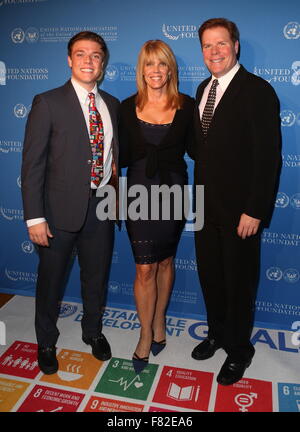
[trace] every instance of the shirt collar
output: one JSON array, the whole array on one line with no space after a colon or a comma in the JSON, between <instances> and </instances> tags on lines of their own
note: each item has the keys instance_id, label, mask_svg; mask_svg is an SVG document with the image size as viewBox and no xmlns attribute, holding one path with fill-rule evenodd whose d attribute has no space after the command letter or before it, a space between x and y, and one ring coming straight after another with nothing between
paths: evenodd
<instances>
[{"instance_id":1,"label":"shirt collar","mask_svg":"<svg viewBox=\"0 0 300 432\"><path fill-rule=\"evenodd\" d=\"M93 93L94 93L97 98L98 94L97 84L95 84L94 88L89 92L83 87L75 80L72 78L71 77L71 82L73 86L79 100L81 104L85 104L88 100L89 102L88 94L92 92Z\"/></svg>"},{"instance_id":2,"label":"shirt collar","mask_svg":"<svg viewBox=\"0 0 300 432\"><path fill-rule=\"evenodd\" d=\"M240 67L240 65L237 61L236 63L231 70L221 77L219 78L212 76L212 80L217 79L218 79L219 85L223 92L225 91L233 78L239 69Z\"/></svg>"}]
</instances>

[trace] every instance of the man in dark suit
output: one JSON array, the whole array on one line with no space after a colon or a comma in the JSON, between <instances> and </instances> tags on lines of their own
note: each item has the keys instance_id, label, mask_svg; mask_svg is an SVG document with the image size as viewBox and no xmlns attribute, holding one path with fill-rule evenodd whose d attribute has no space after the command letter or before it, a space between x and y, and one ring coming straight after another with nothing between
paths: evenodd
<instances>
[{"instance_id":1,"label":"man in dark suit","mask_svg":"<svg viewBox=\"0 0 300 432\"><path fill-rule=\"evenodd\" d=\"M195 233L195 240L198 271L207 311L208 335L192 352L192 358L202 360L212 357L217 349L222 348L226 351L227 357L217 377L217 381L223 385L229 385L241 379L255 352L250 340L253 323L254 304L259 273L260 251L260 234L271 213L276 187L280 162L280 131L278 99L272 87L264 80L248 72L237 61L239 49L239 33L235 24L222 17L205 21L199 29L199 35L204 61L212 76L201 83L197 90L195 119L196 141L194 150L195 164L195 183L204 185L204 229Z\"/></svg>"},{"instance_id":2,"label":"man in dark suit","mask_svg":"<svg viewBox=\"0 0 300 432\"><path fill-rule=\"evenodd\" d=\"M96 209L100 199L97 192L117 176L118 166L117 114L119 101L112 96L97 88L97 81L101 78L108 53L106 44L102 37L92 32L81 32L71 38L68 45L68 63L72 72L71 79L63 86L35 96L26 127L22 167L22 190L24 213L31 241L38 245L39 255L38 277L36 291L36 305L35 326L38 345L38 363L41 370L47 374L55 373L58 368L55 347L59 334L56 324L59 310L58 306L74 247L76 247L80 269L81 291L83 303L82 338L85 343L91 345L93 355L100 360L108 360L111 356L110 346L102 332L102 322L101 315L111 260L114 236L114 222L110 220L99 220L96 215Z\"/></svg>"}]
</instances>

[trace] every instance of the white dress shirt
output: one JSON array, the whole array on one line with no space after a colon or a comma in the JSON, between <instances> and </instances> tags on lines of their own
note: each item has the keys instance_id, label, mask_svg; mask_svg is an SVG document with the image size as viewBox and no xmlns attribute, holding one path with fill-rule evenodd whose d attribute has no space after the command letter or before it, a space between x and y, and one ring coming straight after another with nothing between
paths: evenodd
<instances>
[{"instance_id":1,"label":"white dress shirt","mask_svg":"<svg viewBox=\"0 0 300 432\"><path fill-rule=\"evenodd\" d=\"M214 79L218 79L219 84L216 88L216 98L214 107L214 111L220 101L228 86L240 67L240 64L237 62L229 72L223 76L219 78L212 76L212 77L208 84L205 88L199 105L200 119L202 119L202 116L204 109L208 96L209 91L211 87L212 83Z\"/></svg>"},{"instance_id":2,"label":"white dress shirt","mask_svg":"<svg viewBox=\"0 0 300 432\"><path fill-rule=\"evenodd\" d=\"M103 177L98 187L100 188L106 185L109 181L111 177L112 171L112 162L113 158L112 151L112 145L113 131L112 124L109 112L107 107L103 99L100 95L97 89L96 83L92 91L95 95L95 103L98 110L101 116L103 124L104 134L104 144L103 167ZM71 82L73 86L80 103L83 112L87 127L88 132L89 134L89 102L88 91L80 85L78 82L71 78ZM28 227L47 221L45 218L34 218L26 221ZM96 189L97 187L91 182L91 188Z\"/></svg>"}]
</instances>

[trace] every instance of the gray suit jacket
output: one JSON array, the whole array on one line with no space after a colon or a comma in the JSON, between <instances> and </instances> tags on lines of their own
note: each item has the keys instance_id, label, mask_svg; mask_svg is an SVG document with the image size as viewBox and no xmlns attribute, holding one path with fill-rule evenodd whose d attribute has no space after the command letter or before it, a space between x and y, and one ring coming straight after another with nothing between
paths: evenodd
<instances>
[{"instance_id":1,"label":"gray suit jacket","mask_svg":"<svg viewBox=\"0 0 300 432\"><path fill-rule=\"evenodd\" d=\"M49 224L63 230L74 232L79 230L83 224L87 210L90 190L91 150L89 137L83 113L78 98L70 80L66 84L60 87L35 96L26 126L23 154L21 180L22 178L22 194L25 220L41 217L45 217ZM100 95L104 99L110 114L113 127L113 157L118 171L118 145L117 124L119 101L104 91L99 90Z\"/></svg>"}]
</instances>

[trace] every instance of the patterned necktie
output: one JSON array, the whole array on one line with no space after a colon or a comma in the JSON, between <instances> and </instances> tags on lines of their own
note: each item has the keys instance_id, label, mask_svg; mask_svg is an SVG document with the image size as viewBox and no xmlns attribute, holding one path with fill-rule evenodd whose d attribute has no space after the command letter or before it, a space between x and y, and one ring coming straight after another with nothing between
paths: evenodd
<instances>
[{"instance_id":1,"label":"patterned necktie","mask_svg":"<svg viewBox=\"0 0 300 432\"><path fill-rule=\"evenodd\" d=\"M203 111L201 122L203 133L206 137L213 115L216 96L216 88L219 83L217 79L214 79L211 86L208 96L206 104Z\"/></svg>"},{"instance_id":2,"label":"patterned necktie","mask_svg":"<svg viewBox=\"0 0 300 432\"><path fill-rule=\"evenodd\" d=\"M93 92L88 94L90 100L89 107L90 138L91 149L92 153L91 181L98 187L103 176L103 164L104 142L104 131L103 124L101 116L96 107L95 102L95 96Z\"/></svg>"}]
</instances>

